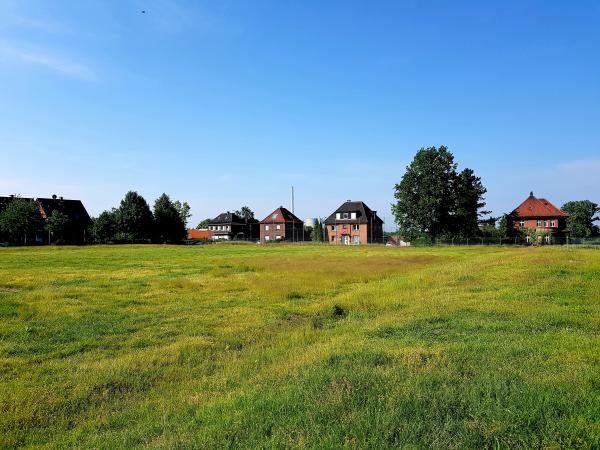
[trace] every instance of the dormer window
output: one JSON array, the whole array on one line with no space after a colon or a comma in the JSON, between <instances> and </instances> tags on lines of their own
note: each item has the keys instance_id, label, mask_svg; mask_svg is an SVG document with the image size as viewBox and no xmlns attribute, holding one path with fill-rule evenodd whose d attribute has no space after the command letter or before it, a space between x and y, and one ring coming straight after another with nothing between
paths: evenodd
<instances>
[{"instance_id":1,"label":"dormer window","mask_svg":"<svg viewBox=\"0 0 600 450\"><path fill-rule=\"evenodd\" d=\"M356 219L357 214L356 212L352 212L351 215L351 219Z\"/></svg>"},{"instance_id":2,"label":"dormer window","mask_svg":"<svg viewBox=\"0 0 600 450\"><path fill-rule=\"evenodd\" d=\"M339 220L341 219L341 213L336 213L336 219Z\"/></svg>"},{"instance_id":3,"label":"dormer window","mask_svg":"<svg viewBox=\"0 0 600 450\"><path fill-rule=\"evenodd\" d=\"M343 219L348 219L349 217L349 213L345 212L343 214Z\"/></svg>"}]
</instances>

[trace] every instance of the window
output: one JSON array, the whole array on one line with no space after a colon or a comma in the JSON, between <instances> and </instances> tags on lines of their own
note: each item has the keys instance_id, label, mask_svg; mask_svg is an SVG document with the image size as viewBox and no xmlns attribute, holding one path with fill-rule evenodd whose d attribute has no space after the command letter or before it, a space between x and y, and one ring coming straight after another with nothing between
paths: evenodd
<instances>
[{"instance_id":1,"label":"window","mask_svg":"<svg viewBox=\"0 0 600 450\"><path fill-rule=\"evenodd\" d=\"M336 238L335 236L332 236L331 239L332 242L335 242Z\"/></svg>"},{"instance_id":2,"label":"window","mask_svg":"<svg viewBox=\"0 0 600 450\"><path fill-rule=\"evenodd\" d=\"M340 213L336 213L336 218L337 220L341 219L341 214Z\"/></svg>"},{"instance_id":3,"label":"window","mask_svg":"<svg viewBox=\"0 0 600 450\"><path fill-rule=\"evenodd\" d=\"M280 230L281 229L281 225L277 224L276 226L276 230Z\"/></svg>"},{"instance_id":4,"label":"window","mask_svg":"<svg viewBox=\"0 0 600 450\"><path fill-rule=\"evenodd\" d=\"M277 235L275 236L276 240L281 240L281 236L279 235Z\"/></svg>"},{"instance_id":5,"label":"window","mask_svg":"<svg viewBox=\"0 0 600 450\"><path fill-rule=\"evenodd\" d=\"M344 212L343 215L343 219L347 219L349 218L349 214L346 212Z\"/></svg>"},{"instance_id":6,"label":"window","mask_svg":"<svg viewBox=\"0 0 600 450\"><path fill-rule=\"evenodd\" d=\"M545 227L549 227L549 222L547 219L545 222Z\"/></svg>"},{"instance_id":7,"label":"window","mask_svg":"<svg viewBox=\"0 0 600 450\"><path fill-rule=\"evenodd\" d=\"M336 226L334 225L332 225L331 228L332 231L335 231L336 230Z\"/></svg>"},{"instance_id":8,"label":"window","mask_svg":"<svg viewBox=\"0 0 600 450\"><path fill-rule=\"evenodd\" d=\"M360 239L359 236L353 236L352 239L353 244L358 244L360 243Z\"/></svg>"},{"instance_id":9,"label":"window","mask_svg":"<svg viewBox=\"0 0 600 450\"><path fill-rule=\"evenodd\" d=\"M538 218L537 223L537 227L541 227L542 225L542 220L539 220Z\"/></svg>"},{"instance_id":10,"label":"window","mask_svg":"<svg viewBox=\"0 0 600 450\"><path fill-rule=\"evenodd\" d=\"M353 226L353 230L358 231L360 227L359 224L354 224Z\"/></svg>"},{"instance_id":11,"label":"window","mask_svg":"<svg viewBox=\"0 0 600 450\"><path fill-rule=\"evenodd\" d=\"M520 220L519 225L521 228L525 226L525 222L524 220Z\"/></svg>"},{"instance_id":12,"label":"window","mask_svg":"<svg viewBox=\"0 0 600 450\"><path fill-rule=\"evenodd\" d=\"M265 225L265 231L269 231L270 228L269 225Z\"/></svg>"},{"instance_id":13,"label":"window","mask_svg":"<svg viewBox=\"0 0 600 450\"><path fill-rule=\"evenodd\" d=\"M266 235L268 236L265 236L264 240L265 238L265 241L269 241L270 240L270 236Z\"/></svg>"},{"instance_id":14,"label":"window","mask_svg":"<svg viewBox=\"0 0 600 450\"><path fill-rule=\"evenodd\" d=\"M551 221L551 225L549 226L553 227L556 227L556 223L555 219L553 219Z\"/></svg>"},{"instance_id":15,"label":"window","mask_svg":"<svg viewBox=\"0 0 600 450\"><path fill-rule=\"evenodd\" d=\"M352 212L351 215L351 219L356 219L357 212L356 214L356 212Z\"/></svg>"}]
</instances>

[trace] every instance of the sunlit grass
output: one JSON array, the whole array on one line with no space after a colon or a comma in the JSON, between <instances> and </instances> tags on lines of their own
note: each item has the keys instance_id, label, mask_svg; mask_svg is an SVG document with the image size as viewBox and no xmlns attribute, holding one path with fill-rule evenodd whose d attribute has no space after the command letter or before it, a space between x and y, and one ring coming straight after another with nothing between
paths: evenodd
<instances>
[{"instance_id":1,"label":"sunlit grass","mask_svg":"<svg viewBox=\"0 0 600 450\"><path fill-rule=\"evenodd\" d=\"M0 447L30 446L124 448L141 446L218 448L225 447L387 448L395 446L447 448L518 447L599 447L600 437L600 252L595 249L463 247L425 249L372 247L215 245L211 246L118 246L0 249Z\"/></svg>"}]
</instances>

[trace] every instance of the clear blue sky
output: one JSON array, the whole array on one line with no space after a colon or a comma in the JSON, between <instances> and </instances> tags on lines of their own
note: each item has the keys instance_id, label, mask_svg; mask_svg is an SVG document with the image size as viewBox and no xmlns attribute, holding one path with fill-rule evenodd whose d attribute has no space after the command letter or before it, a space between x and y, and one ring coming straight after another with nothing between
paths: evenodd
<instances>
[{"instance_id":1,"label":"clear blue sky","mask_svg":"<svg viewBox=\"0 0 600 450\"><path fill-rule=\"evenodd\" d=\"M0 0L0 195L20 193L26 196L60 195L82 199L93 215L118 204L126 190L137 190L151 203L163 191L192 205L193 222L247 204L262 218L280 204L289 205L289 186L296 187L296 213L302 217L326 216L345 199L363 200L391 222L393 187L419 147L446 144L453 152L460 167L473 167L488 189L487 204L496 214L511 210L532 191L558 204L574 199L600 200L600 1L433 1L129 0Z\"/></svg>"}]
</instances>

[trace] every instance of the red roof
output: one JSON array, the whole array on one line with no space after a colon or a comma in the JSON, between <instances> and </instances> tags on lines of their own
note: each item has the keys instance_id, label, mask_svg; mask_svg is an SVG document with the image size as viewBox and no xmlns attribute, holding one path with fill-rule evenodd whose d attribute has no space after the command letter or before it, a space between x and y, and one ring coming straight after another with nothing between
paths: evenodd
<instances>
[{"instance_id":1,"label":"red roof","mask_svg":"<svg viewBox=\"0 0 600 450\"><path fill-rule=\"evenodd\" d=\"M547 200L543 198L537 198L531 193L529 197L518 206L511 214L511 216L518 217L568 217L568 214L567 214L555 206Z\"/></svg>"},{"instance_id":2,"label":"red roof","mask_svg":"<svg viewBox=\"0 0 600 450\"><path fill-rule=\"evenodd\" d=\"M297 217L284 207L281 206L275 210L261 221L260 223L275 223L294 222L298 222L302 223L302 220Z\"/></svg>"},{"instance_id":3,"label":"red roof","mask_svg":"<svg viewBox=\"0 0 600 450\"><path fill-rule=\"evenodd\" d=\"M208 230L206 229L188 229L187 232L187 239L207 239L208 237Z\"/></svg>"}]
</instances>

